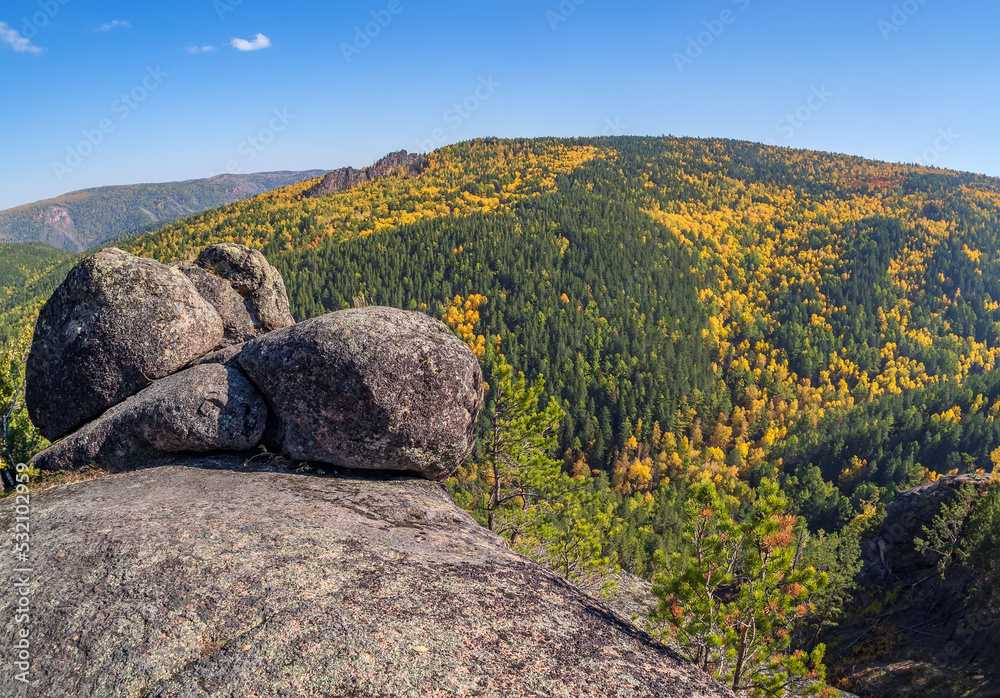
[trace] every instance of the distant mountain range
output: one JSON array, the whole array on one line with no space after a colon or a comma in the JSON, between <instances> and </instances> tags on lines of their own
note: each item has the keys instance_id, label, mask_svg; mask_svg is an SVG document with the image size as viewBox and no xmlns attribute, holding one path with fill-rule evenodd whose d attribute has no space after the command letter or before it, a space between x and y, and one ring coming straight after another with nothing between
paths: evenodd
<instances>
[{"instance_id":1,"label":"distant mountain range","mask_svg":"<svg viewBox=\"0 0 1000 698\"><path fill-rule=\"evenodd\" d=\"M100 187L71 192L55 198L0 211L0 242L16 242L39 241L72 252L78 252L107 242L121 240L159 227L175 220L249 198L267 191L323 176L327 170L310 170L299 172L286 171L249 174L226 174L203 179L164 183Z\"/></svg>"}]
</instances>

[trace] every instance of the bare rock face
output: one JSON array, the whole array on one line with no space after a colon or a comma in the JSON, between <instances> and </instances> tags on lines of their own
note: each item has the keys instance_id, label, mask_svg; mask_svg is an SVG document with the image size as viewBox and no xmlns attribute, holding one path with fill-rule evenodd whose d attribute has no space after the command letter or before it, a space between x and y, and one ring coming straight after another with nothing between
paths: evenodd
<instances>
[{"instance_id":1,"label":"bare rock face","mask_svg":"<svg viewBox=\"0 0 1000 698\"><path fill-rule=\"evenodd\" d=\"M109 247L77 264L40 312L27 365L26 397L29 415L40 432L50 440L58 438L147 386L150 382L176 372L195 359L218 347L223 339L223 325L218 313L197 291L185 275L174 268Z\"/></svg>"},{"instance_id":2,"label":"bare rock face","mask_svg":"<svg viewBox=\"0 0 1000 698\"><path fill-rule=\"evenodd\" d=\"M10 638L17 630L15 581L29 584L31 669L26 695L51 697L166 698L225 696L558 696L642 698L733 698L730 692L601 604L535 563L510 551L499 538L479 527L451 502L442 486L419 479L341 479L248 470L242 458L167 458L158 466L31 493L31 572L24 575L14 554L0 555L0 613ZM13 550L16 504L11 497L0 502L0 547ZM0 673L0 696L21 696L25 690L11 667Z\"/></svg>"},{"instance_id":3,"label":"bare rock face","mask_svg":"<svg viewBox=\"0 0 1000 698\"><path fill-rule=\"evenodd\" d=\"M430 479L443 479L455 471L474 446L474 430L483 405L482 374L475 354L440 322L423 314L389 308L369 307L337 312L314 318L248 342L235 360L265 397L279 424L273 436L283 453L295 459L318 461L348 468L397 470L417 473Z\"/></svg>"},{"instance_id":4,"label":"bare rock face","mask_svg":"<svg viewBox=\"0 0 1000 698\"><path fill-rule=\"evenodd\" d=\"M929 698L952 696L979 698L997 695L996 688L1000 683L1000 619L995 608L973 603L984 583L994 583L977 577L961 564L946 567L943 576L938 569L939 555L928 551L919 553L914 540L924 538L944 506L954 504L960 494L971 493L973 504L988 491L991 476L983 474L950 475L901 492L887 505L884 521L862 545L863 568L859 576L860 588L854 592L848 617L865 618L864 624L847 623L825 633L831 675L841 675L853 691L862 696Z\"/></svg>"},{"instance_id":5,"label":"bare rock face","mask_svg":"<svg viewBox=\"0 0 1000 698\"><path fill-rule=\"evenodd\" d=\"M104 466L147 451L170 452L205 452L217 450L241 451L253 448L261 441L267 418L267 408L261 396L237 369L218 364L208 364L188 369L158 381L34 457L29 463L44 470L79 469L91 464Z\"/></svg>"},{"instance_id":6,"label":"bare rock face","mask_svg":"<svg viewBox=\"0 0 1000 698\"><path fill-rule=\"evenodd\" d=\"M400 150L389 154L372 165L357 171L352 167L347 167L332 171L325 175L319 184L306 192L304 196L309 198L326 196L347 190L368 182L376 181L396 173L412 176L419 174L426 164L426 158L416 154L411 154L404 150Z\"/></svg>"},{"instance_id":7,"label":"bare rock face","mask_svg":"<svg viewBox=\"0 0 1000 698\"><path fill-rule=\"evenodd\" d=\"M239 303L232 294L224 293L221 287L208 293L214 298L218 297L225 310L219 310L224 319L232 318L233 336L227 338L230 344L241 343L255 336L295 324L290 312L285 286L281 274L269 264L261 252L233 243L222 243L207 247L200 254L196 262L198 267L225 281L242 301L243 308L248 315L249 326L245 317L237 318L236 313Z\"/></svg>"}]
</instances>

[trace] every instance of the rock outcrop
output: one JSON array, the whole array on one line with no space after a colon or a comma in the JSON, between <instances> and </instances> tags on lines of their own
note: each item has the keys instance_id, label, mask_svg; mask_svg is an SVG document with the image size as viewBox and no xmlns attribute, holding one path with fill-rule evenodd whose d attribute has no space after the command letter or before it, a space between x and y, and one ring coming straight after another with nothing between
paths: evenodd
<instances>
[{"instance_id":1,"label":"rock outcrop","mask_svg":"<svg viewBox=\"0 0 1000 698\"><path fill-rule=\"evenodd\" d=\"M31 461L42 469L80 469L90 465L104 465L145 452L204 452L248 449L264 443L292 458L351 468L406 471L441 480L453 473L473 448L475 427L483 406L482 374L475 354L440 322L425 315L388 308L363 308L333 313L294 325L281 276L258 251L227 242L205 248L195 262L167 266L110 248L78 264L42 311L28 363L28 406L35 425L50 439L70 434Z\"/></svg>"},{"instance_id":2,"label":"rock outcrop","mask_svg":"<svg viewBox=\"0 0 1000 698\"><path fill-rule=\"evenodd\" d=\"M332 171L323 177L319 184L306 192L303 196L310 197L321 197L347 190L364 183L378 180L397 172L402 171L412 176L418 174L426 164L424 157L401 150L390 154L378 161L373 165L357 170L352 167L347 167Z\"/></svg>"},{"instance_id":3,"label":"rock outcrop","mask_svg":"<svg viewBox=\"0 0 1000 698\"><path fill-rule=\"evenodd\" d=\"M969 596L984 580L973 578L961 564L948 567L942 575L938 567L940 555L918 552L914 540L926 537L943 505L954 503L959 490L969 485L983 495L988 487L989 475L952 475L898 493L887 507L883 522L862 546L863 569L847 617L858 620L830 630L822 639L828 646L828 666L835 681L860 695L917 698L938 698L942 696L994 697L1000 677L1000 638L997 614L986 607L973 608Z\"/></svg>"},{"instance_id":4,"label":"rock outcrop","mask_svg":"<svg viewBox=\"0 0 1000 698\"><path fill-rule=\"evenodd\" d=\"M217 457L160 461L150 468L31 493L30 635L31 659L29 695L169 698L221 696L556 696L658 698L710 698L732 694L670 651L546 569L514 553L455 506L440 485L414 478L341 479L249 470L242 459ZM10 554L0 556L0 612L9 638L19 626L13 621L18 561ZM15 506L13 498L0 502L0 546L13 549ZM0 674L0 694L16 696L25 689L9 668Z\"/></svg>"},{"instance_id":5,"label":"rock outcrop","mask_svg":"<svg viewBox=\"0 0 1000 698\"><path fill-rule=\"evenodd\" d=\"M956 490L966 484L974 485L980 493L985 493L990 479L989 475L971 475L945 476L938 480L900 492L887 508L885 518L878 530L863 546L862 552L865 563L863 573L866 579L876 579L895 580L924 575L935 568L938 559L933 555L917 553L914 543L916 538L925 536L924 527L931 527L934 519L940 511L942 504L950 502Z\"/></svg>"},{"instance_id":6,"label":"rock outcrop","mask_svg":"<svg viewBox=\"0 0 1000 698\"><path fill-rule=\"evenodd\" d=\"M255 447L262 439L268 413L264 400L237 369L217 364L207 364L191 368L158 381L37 455L28 463L39 468L53 470L78 468L83 464L110 465L124 458L148 451L167 453L185 452L242 451Z\"/></svg>"},{"instance_id":7,"label":"rock outcrop","mask_svg":"<svg viewBox=\"0 0 1000 698\"><path fill-rule=\"evenodd\" d=\"M387 308L350 309L292 325L283 282L261 254L233 244L208 247L195 263L167 266L110 249L79 264L43 311L28 365L34 412L49 435L59 435L90 420L30 461L36 468L72 470L98 464L75 482L0 500L0 545L12 550L30 523L30 555L0 555L0 617L9 638L21 638L24 664L0 673L0 695L141 697L525 695L734 698L708 676L552 572L517 554L458 508L440 483L471 451L484 397L481 371L475 353L440 322L426 315ZM272 440L285 457L252 449Z\"/></svg>"},{"instance_id":8,"label":"rock outcrop","mask_svg":"<svg viewBox=\"0 0 1000 698\"><path fill-rule=\"evenodd\" d=\"M454 472L473 447L475 427L483 405L482 374L475 354L439 321L420 313L380 307L367 307L336 312L299 323L247 343L235 360L262 393L279 421L274 437L282 452L293 458L323 462L348 468L401 470L417 473L431 479L443 479Z\"/></svg>"},{"instance_id":9,"label":"rock outcrop","mask_svg":"<svg viewBox=\"0 0 1000 698\"><path fill-rule=\"evenodd\" d=\"M48 440L63 436L158 379L178 371L193 360L218 347L223 339L223 324L216 310L200 295L185 275L176 269L149 259L140 258L110 247L86 259L74 267L40 312L26 369L26 401L32 422Z\"/></svg>"}]
</instances>

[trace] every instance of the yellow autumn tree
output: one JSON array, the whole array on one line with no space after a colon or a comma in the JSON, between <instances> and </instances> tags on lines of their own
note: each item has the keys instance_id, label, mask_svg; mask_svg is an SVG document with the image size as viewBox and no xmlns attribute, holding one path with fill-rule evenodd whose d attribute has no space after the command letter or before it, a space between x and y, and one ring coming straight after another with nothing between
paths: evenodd
<instances>
[{"instance_id":1,"label":"yellow autumn tree","mask_svg":"<svg viewBox=\"0 0 1000 698\"><path fill-rule=\"evenodd\" d=\"M486 350L486 341L484 336L476 334L475 329L481 319L479 309L488 302L487 296L480 294L471 294L466 300L459 295L455 296L451 304L444 312L441 319L456 335L469 345L478 357L482 357Z\"/></svg>"}]
</instances>

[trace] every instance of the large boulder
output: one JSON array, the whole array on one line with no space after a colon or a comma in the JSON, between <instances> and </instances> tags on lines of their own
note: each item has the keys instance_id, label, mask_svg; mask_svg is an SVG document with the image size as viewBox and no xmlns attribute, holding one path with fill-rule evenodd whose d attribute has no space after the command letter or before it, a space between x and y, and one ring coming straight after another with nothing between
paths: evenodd
<instances>
[{"instance_id":1,"label":"large boulder","mask_svg":"<svg viewBox=\"0 0 1000 698\"><path fill-rule=\"evenodd\" d=\"M283 280L279 272L269 264L262 253L235 243L222 243L207 247L199 255L195 264L216 277L225 281L241 300L246 316L238 318L227 309L235 299L232 294L226 294L224 319L231 318L235 328L235 334L229 339L230 343L241 343L255 336L283 328L294 324ZM216 297L216 291L209 291L210 295ZM245 326L248 318L251 327Z\"/></svg>"},{"instance_id":2,"label":"large boulder","mask_svg":"<svg viewBox=\"0 0 1000 698\"><path fill-rule=\"evenodd\" d=\"M483 406L483 381L476 355L440 322L423 314L377 306L336 312L308 320L248 342L235 360L265 397L279 422L272 438L289 457L351 468L411 471L431 479L442 479L454 472L473 447L475 426Z\"/></svg>"},{"instance_id":3,"label":"large boulder","mask_svg":"<svg viewBox=\"0 0 1000 698\"><path fill-rule=\"evenodd\" d=\"M218 314L180 270L109 247L77 264L40 312L27 365L26 397L29 414L38 431L51 440L58 438L147 386L150 382L176 372L195 359L218 347L223 341L223 324Z\"/></svg>"},{"instance_id":4,"label":"large boulder","mask_svg":"<svg viewBox=\"0 0 1000 698\"><path fill-rule=\"evenodd\" d=\"M261 442L267 419L267 408L262 398L238 369L218 364L207 364L188 369L155 382L136 395L115 406L99 417L34 457L29 464L45 470L78 469L92 464L106 466L143 452L207 452L217 450L241 451L253 448Z\"/></svg>"},{"instance_id":5,"label":"large boulder","mask_svg":"<svg viewBox=\"0 0 1000 698\"><path fill-rule=\"evenodd\" d=\"M21 684L10 661L0 673L0 696L206 698L210 696L484 696L555 696L657 698L733 698L731 693L662 645L545 568L517 554L455 506L442 486L419 479L340 479L253 470L256 463L230 457L173 458L146 469L32 492L30 565L0 554L0 602L9 659L14 635L22 626L30 630L30 685ZM16 503L12 497L0 502L0 549L14 550ZM28 624L18 625L14 611L21 590L30 591Z\"/></svg>"}]
</instances>

